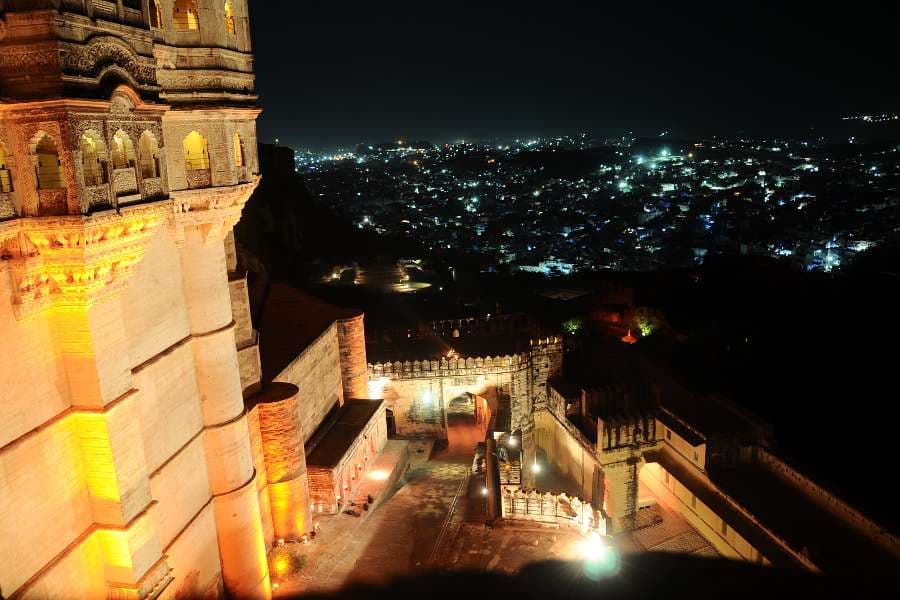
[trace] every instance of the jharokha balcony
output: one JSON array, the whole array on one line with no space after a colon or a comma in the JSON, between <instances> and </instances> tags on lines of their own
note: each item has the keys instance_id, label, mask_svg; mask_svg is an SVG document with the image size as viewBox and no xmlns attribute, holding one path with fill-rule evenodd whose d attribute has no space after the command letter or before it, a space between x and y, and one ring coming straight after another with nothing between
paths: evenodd
<instances>
[{"instance_id":1,"label":"jharokha balcony","mask_svg":"<svg viewBox=\"0 0 900 600\"><path fill-rule=\"evenodd\" d=\"M186 171L187 188L191 189L211 187L211 170L208 168L204 169L191 169Z\"/></svg>"}]
</instances>

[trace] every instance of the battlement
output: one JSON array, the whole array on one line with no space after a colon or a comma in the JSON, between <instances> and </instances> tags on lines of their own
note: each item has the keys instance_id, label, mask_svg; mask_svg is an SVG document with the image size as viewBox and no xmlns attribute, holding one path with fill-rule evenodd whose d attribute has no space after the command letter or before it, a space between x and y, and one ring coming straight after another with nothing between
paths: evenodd
<instances>
[{"instance_id":1,"label":"battlement","mask_svg":"<svg viewBox=\"0 0 900 600\"><path fill-rule=\"evenodd\" d=\"M368 364L369 377L409 378L443 376L454 376L512 371L527 366L529 359L529 353L521 353L512 355L462 358L456 357L433 360L398 361L372 364Z\"/></svg>"},{"instance_id":2,"label":"battlement","mask_svg":"<svg viewBox=\"0 0 900 600\"><path fill-rule=\"evenodd\" d=\"M531 348L528 352L481 357L458 357L451 351L450 355L433 360L391 361L368 363L369 377L409 378L442 376L456 376L474 374L481 374L511 371L526 367L537 356L555 355L562 352L562 340L556 336L530 340Z\"/></svg>"}]
</instances>

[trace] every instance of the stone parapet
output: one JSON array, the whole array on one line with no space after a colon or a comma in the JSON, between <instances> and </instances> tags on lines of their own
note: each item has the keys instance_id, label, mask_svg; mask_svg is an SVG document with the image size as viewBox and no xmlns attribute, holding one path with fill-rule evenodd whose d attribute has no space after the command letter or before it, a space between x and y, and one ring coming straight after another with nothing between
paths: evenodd
<instances>
[{"instance_id":1,"label":"stone parapet","mask_svg":"<svg viewBox=\"0 0 900 600\"><path fill-rule=\"evenodd\" d=\"M385 377L396 379L428 377L447 377L504 373L524 367L528 364L529 357L528 353L492 357L444 358L437 360L410 361L368 364L368 370L370 378Z\"/></svg>"}]
</instances>

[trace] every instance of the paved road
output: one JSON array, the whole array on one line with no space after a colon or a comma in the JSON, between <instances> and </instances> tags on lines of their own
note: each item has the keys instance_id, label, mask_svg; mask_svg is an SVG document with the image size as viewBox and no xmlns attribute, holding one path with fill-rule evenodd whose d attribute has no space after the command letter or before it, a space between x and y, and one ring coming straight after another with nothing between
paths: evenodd
<instances>
[{"instance_id":1,"label":"paved road","mask_svg":"<svg viewBox=\"0 0 900 600\"><path fill-rule=\"evenodd\" d=\"M412 468L400 483L396 492L363 521L343 515L323 519L320 539L312 545L308 564L300 578L282 584L280 593L333 590L346 583L359 581L378 583L428 567L436 541L448 520L448 513L472 464L474 447L484 437L471 414L449 414L448 448L435 452L431 460Z\"/></svg>"}]
</instances>

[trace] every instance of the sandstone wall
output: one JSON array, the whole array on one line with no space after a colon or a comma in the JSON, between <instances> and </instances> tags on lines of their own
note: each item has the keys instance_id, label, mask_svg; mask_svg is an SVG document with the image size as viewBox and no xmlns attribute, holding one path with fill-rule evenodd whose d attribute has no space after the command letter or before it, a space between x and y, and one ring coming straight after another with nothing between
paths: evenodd
<instances>
[{"instance_id":1,"label":"sandstone wall","mask_svg":"<svg viewBox=\"0 0 900 600\"><path fill-rule=\"evenodd\" d=\"M12 280L7 261L0 262L0 353L11 360L0 371L0 448L56 416L70 406L70 398L65 371L61 362L57 361L48 315L44 313L21 321L17 320L8 299L14 296ZM16 365L27 365L27 368L16 368Z\"/></svg>"},{"instance_id":2,"label":"sandstone wall","mask_svg":"<svg viewBox=\"0 0 900 600\"><path fill-rule=\"evenodd\" d=\"M89 529L93 523L92 509L80 456L79 440L72 420L63 418L40 430L0 449L0 589L6 597L11 594ZM76 570L90 561L87 557L72 559L70 567ZM55 571L58 576L72 576L65 569ZM95 576L88 575L88 582Z\"/></svg>"},{"instance_id":3,"label":"sandstone wall","mask_svg":"<svg viewBox=\"0 0 900 600\"><path fill-rule=\"evenodd\" d=\"M395 420L397 435L414 437L425 436L446 437L446 411L453 398L469 393L485 397L496 406L501 399L509 401L512 429L531 429L533 405L532 400L534 390L532 366L529 354L509 356L443 359L439 360L369 364L369 387L373 394L384 399Z\"/></svg>"},{"instance_id":4,"label":"sandstone wall","mask_svg":"<svg viewBox=\"0 0 900 600\"><path fill-rule=\"evenodd\" d=\"M344 399L341 373L338 335L336 326L332 325L277 377L276 381L294 384L299 388L298 412L300 425L303 432L303 443L308 442L330 410L337 404L342 404Z\"/></svg>"},{"instance_id":5,"label":"sandstone wall","mask_svg":"<svg viewBox=\"0 0 900 600\"><path fill-rule=\"evenodd\" d=\"M136 272L122 296L123 314L126 335L129 341L128 348L132 368L136 367L187 337L190 332L185 298L182 286L182 272L179 255L172 230L164 226L153 238L142 261L136 268Z\"/></svg>"}]
</instances>

